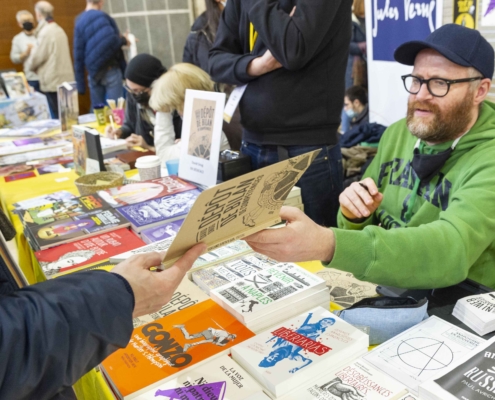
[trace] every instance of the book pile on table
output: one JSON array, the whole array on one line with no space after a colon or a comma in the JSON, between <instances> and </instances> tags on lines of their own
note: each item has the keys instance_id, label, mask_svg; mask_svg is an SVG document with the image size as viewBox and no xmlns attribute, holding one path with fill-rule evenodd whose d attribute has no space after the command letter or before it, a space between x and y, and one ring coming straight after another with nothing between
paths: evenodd
<instances>
[{"instance_id":1,"label":"book pile on table","mask_svg":"<svg viewBox=\"0 0 495 400\"><path fill-rule=\"evenodd\" d=\"M327 375L329 370L334 370L365 353L369 345L368 336L356 328L332 314L328 310L321 307L317 307L286 320L232 348L232 357L237 362L255 379L260 383L271 397L283 399L297 389L305 386L310 387Z\"/></svg>"},{"instance_id":2,"label":"book pile on table","mask_svg":"<svg viewBox=\"0 0 495 400\"><path fill-rule=\"evenodd\" d=\"M479 335L483 336L495 330L495 292L469 296L458 300L451 315L453 315Z\"/></svg>"},{"instance_id":3,"label":"book pile on table","mask_svg":"<svg viewBox=\"0 0 495 400\"><path fill-rule=\"evenodd\" d=\"M296 186L295 185L289 193L283 205L286 206L290 206L298 208L302 211L304 211L304 206L302 200L301 193L301 189Z\"/></svg>"},{"instance_id":4,"label":"book pile on table","mask_svg":"<svg viewBox=\"0 0 495 400\"><path fill-rule=\"evenodd\" d=\"M295 264L289 263L279 263L266 268L250 276L219 287L210 291L210 297L233 315L250 329L256 332L261 331L290 317L317 306L329 307L330 297L325 281Z\"/></svg>"}]
</instances>

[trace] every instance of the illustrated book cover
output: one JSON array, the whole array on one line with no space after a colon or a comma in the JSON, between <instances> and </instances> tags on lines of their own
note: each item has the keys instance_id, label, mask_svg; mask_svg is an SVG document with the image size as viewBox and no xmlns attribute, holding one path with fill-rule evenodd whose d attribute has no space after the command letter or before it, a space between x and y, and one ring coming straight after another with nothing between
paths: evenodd
<instances>
[{"instance_id":1,"label":"illustrated book cover","mask_svg":"<svg viewBox=\"0 0 495 400\"><path fill-rule=\"evenodd\" d=\"M337 368L346 363L351 359L365 353L368 346L368 336L356 328L321 307L316 308L280 323L248 340L233 347L231 356L274 397L282 396L325 375L329 369Z\"/></svg>"},{"instance_id":2,"label":"illustrated book cover","mask_svg":"<svg viewBox=\"0 0 495 400\"><path fill-rule=\"evenodd\" d=\"M144 242L148 244L167 239L171 238L173 239L177 234L184 220L185 219L179 219L172 222L168 222L149 229L146 229L141 232L141 237Z\"/></svg>"},{"instance_id":3,"label":"illustrated book cover","mask_svg":"<svg viewBox=\"0 0 495 400\"><path fill-rule=\"evenodd\" d=\"M117 350L102 362L101 369L117 395L123 399L135 399L140 395L160 386L173 378L185 369L210 361L212 357L228 353L231 347L253 337L255 335L223 309L211 300L207 300L135 329L132 334L130 342L126 348Z\"/></svg>"},{"instance_id":4,"label":"illustrated book cover","mask_svg":"<svg viewBox=\"0 0 495 400\"><path fill-rule=\"evenodd\" d=\"M311 164L320 151L316 150L249 173L217 185L202 192L185 220L183 225L169 249L162 264L164 268L173 264L176 260L197 243L202 242L206 244L209 251L264 229L280 222L279 211L292 188Z\"/></svg>"},{"instance_id":5,"label":"illustrated book cover","mask_svg":"<svg viewBox=\"0 0 495 400\"><path fill-rule=\"evenodd\" d=\"M196 186L175 176L168 176L127 185L98 192L108 203L114 207L119 207L139 203L150 200L195 189L197 189Z\"/></svg>"}]
</instances>

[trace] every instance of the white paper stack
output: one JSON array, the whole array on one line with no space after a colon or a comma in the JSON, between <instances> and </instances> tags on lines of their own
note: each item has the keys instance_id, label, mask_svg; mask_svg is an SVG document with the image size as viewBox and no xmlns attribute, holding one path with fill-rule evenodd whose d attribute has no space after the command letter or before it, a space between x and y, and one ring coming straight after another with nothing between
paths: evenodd
<instances>
[{"instance_id":1,"label":"white paper stack","mask_svg":"<svg viewBox=\"0 0 495 400\"><path fill-rule=\"evenodd\" d=\"M264 387L266 392L273 398L279 398L295 392L296 389L310 386L326 377L329 370L334 370L365 353L368 347L369 337L365 334L321 307L317 307L284 322L232 348L232 357L254 378Z\"/></svg>"},{"instance_id":2,"label":"white paper stack","mask_svg":"<svg viewBox=\"0 0 495 400\"><path fill-rule=\"evenodd\" d=\"M446 373L449 367L459 365L468 357L473 356L486 341L435 316L432 316L413 327L398 335L377 347L362 358L366 361L406 386L413 394L417 395L421 384L429 380L434 379Z\"/></svg>"},{"instance_id":3,"label":"white paper stack","mask_svg":"<svg viewBox=\"0 0 495 400\"><path fill-rule=\"evenodd\" d=\"M280 263L274 265L246 278L222 286L210 291L210 297L233 315L241 322L254 332L258 332L314 307L321 306L328 309L330 300L329 292L324 280L293 263Z\"/></svg>"},{"instance_id":4,"label":"white paper stack","mask_svg":"<svg viewBox=\"0 0 495 400\"><path fill-rule=\"evenodd\" d=\"M211 290L215 289L226 284L244 279L261 271L268 267L278 263L265 256L258 253L253 253L238 257L212 267L197 270L192 272L192 279L205 293L209 294Z\"/></svg>"},{"instance_id":5,"label":"white paper stack","mask_svg":"<svg viewBox=\"0 0 495 400\"><path fill-rule=\"evenodd\" d=\"M495 292L488 293L469 296L458 300L455 306L452 314L462 322L476 332L478 335L483 336L495 330Z\"/></svg>"}]
</instances>

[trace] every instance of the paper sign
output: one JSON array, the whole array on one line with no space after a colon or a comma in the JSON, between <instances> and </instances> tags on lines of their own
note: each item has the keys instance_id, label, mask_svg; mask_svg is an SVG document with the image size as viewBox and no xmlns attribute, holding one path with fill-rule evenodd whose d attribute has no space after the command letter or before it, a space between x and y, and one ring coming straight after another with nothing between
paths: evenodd
<instances>
[{"instance_id":1,"label":"paper sign","mask_svg":"<svg viewBox=\"0 0 495 400\"><path fill-rule=\"evenodd\" d=\"M88 174L100 172L100 164L98 160L87 158L86 161L86 174Z\"/></svg>"},{"instance_id":2,"label":"paper sign","mask_svg":"<svg viewBox=\"0 0 495 400\"><path fill-rule=\"evenodd\" d=\"M208 187L212 187L216 184L223 123L223 116L225 100L225 93L220 93L191 90L186 90L182 134L182 139L181 154L179 168L179 177Z\"/></svg>"},{"instance_id":3,"label":"paper sign","mask_svg":"<svg viewBox=\"0 0 495 400\"><path fill-rule=\"evenodd\" d=\"M232 92L225 107L223 119L228 123L230 123L233 115L234 114L243 95L247 87L247 83L246 85L236 87Z\"/></svg>"}]
</instances>

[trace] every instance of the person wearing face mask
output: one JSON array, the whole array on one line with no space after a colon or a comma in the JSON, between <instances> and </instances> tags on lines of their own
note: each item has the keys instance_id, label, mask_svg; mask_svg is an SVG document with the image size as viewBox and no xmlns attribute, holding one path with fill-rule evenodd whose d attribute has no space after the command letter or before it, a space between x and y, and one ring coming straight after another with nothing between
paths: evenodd
<instances>
[{"instance_id":1,"label":"person wearing face mask","mask_svg":"<svg viewBox=\"0 0 495 400\"><path fill-rule=\"evenodd\" d=\"M344 110L350 121L350 128L355 128L367 124L369 121L369 115L367 94L366 89L360 86L353 86L346 90L345 94L344 103Z\"/></svg>"},{"instance_id":2,"label":"person wearing face mask","mask_svg":"<svg viewBox=\"0 0 495 400\"><path fill-rule=\"evenodd\" d=\"M113 138L121 138L126 139L129 148L138 146L155 152L154 143L154 133L156 122L155 112L150 108L149 103L150 97L152 93L152 83L162 75L168 71L157 58L151 55L142 53L138 55L131 60L127 66L125 73L125 83L124 87L128 94L126 104L124 123L120 128L115 129L108 125L105 131L106 136ZM180 134L182 127L182 121L178 114L174 114L172 120L173 128L175 133L176 139L180 139Z\"/></svg>"},{"instance_id":3,"label":"person wearing face mask","mask_svg":"<svg viewBox=\"0 0 495 400\"><path fill-rule=\"evenodd\" d=\"M15 64L23 64L24 73L29 84L32 87L37 91L40 91L39 79L36 73L27 69L27 61L33 48L36 44L36 38L34 34L35 30L34 25L34 17L28 10L21 10L16 15L17 22L22 31L13 38L10 55L11 61Z\"/></svg>"},{"instance_id":4,"label":"person wearing face mask","mask_svg":"<svg viewBox=\"0 0 495 400\"><path fill-rule=\"evenodd\" d=\"M254 250L280 261L298 262L319 259L327 266L353 273L358 279L395 287L429 289L446 287L457 284L468 278L495 289L495 162L495 104L487 100L494 72L494 49L478 31L453 24L446 24L433 32L425 40L403 43L394 53L395 61L413 66L412 72L401 77L403 81L395 83L409 93L407 117L391 125L384 133L376 156L366 171L363 179L350 185L340 196L339 228L326 229L313 223L298 209L283 206L280 217L288 222L284 228L260 232L245 239Z\"/></svg>"}]
</instances>

